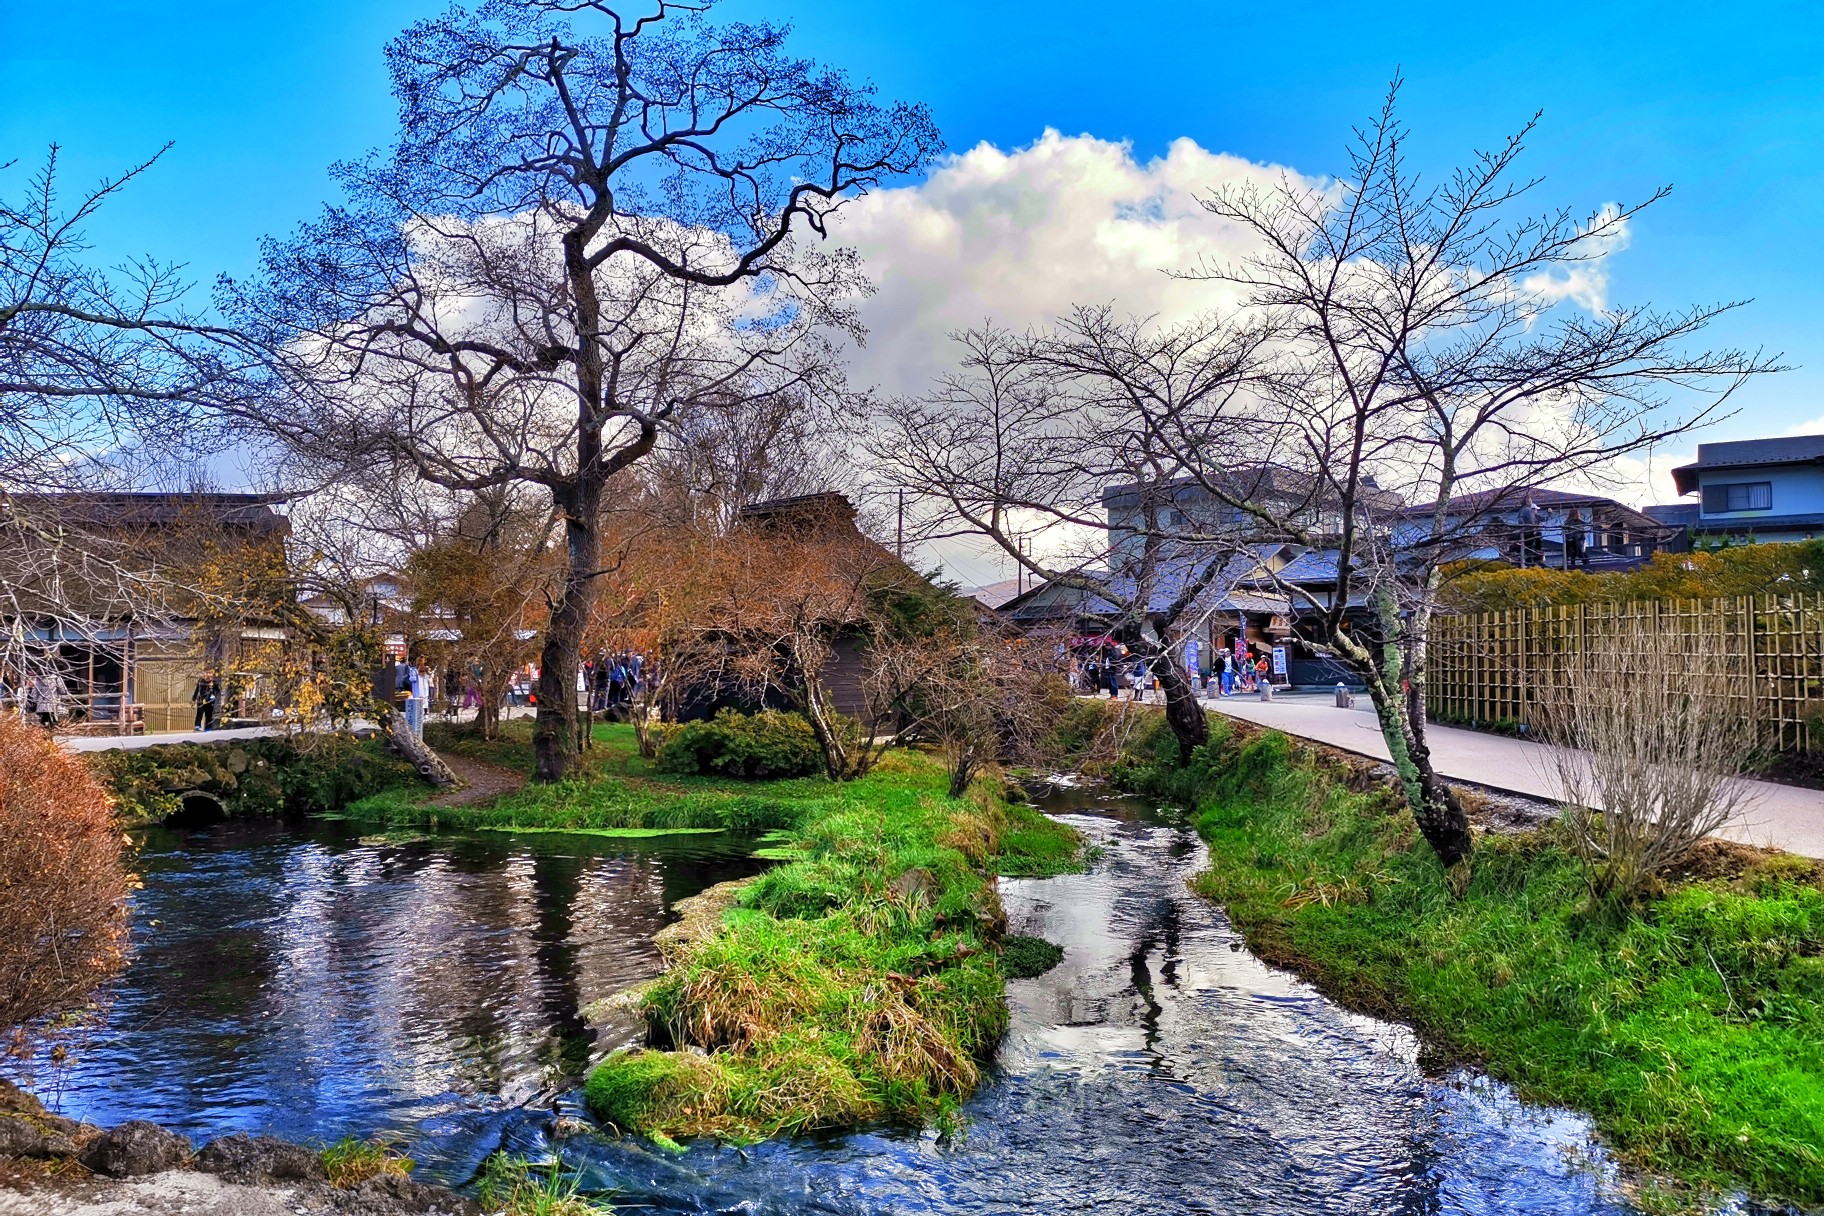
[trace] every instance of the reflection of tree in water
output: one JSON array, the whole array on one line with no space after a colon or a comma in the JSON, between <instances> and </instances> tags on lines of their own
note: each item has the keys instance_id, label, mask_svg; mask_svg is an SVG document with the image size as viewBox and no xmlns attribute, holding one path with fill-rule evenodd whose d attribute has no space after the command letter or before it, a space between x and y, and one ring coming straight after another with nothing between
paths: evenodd
<instances>
[{"instance_id":1,"label":"reflection of tree in water","mask_svg":"<svg viewBox=\"0 0 1824 1216\"><path fill-rule=\"evenodd\" d=\"M1167 1070L1167 1062L1159 1050L1161 1016L1163 1009L1155 994L1150 958L1156 949L1161 951L1160 982L1169 988L1177 988L1181 926L1181 913L1177 900L1166 898L1152 901L1129 956L1132 984L1141 1001L1140 1019L1146 1049L1153 1057L1153 1066L1156 1071Z\"/></svg>"}]
</instances>

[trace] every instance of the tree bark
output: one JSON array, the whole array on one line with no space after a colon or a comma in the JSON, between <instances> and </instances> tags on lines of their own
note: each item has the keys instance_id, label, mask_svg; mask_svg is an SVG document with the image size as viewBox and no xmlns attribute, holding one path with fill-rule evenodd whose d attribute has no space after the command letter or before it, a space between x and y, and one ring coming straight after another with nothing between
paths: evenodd
<instances>
[{"instance_id":1,"label":"tree bark","mask_svg":"<svg viewBox=\"0 0 1824 1216\"><path fill-rule=\"evenodd\" d=\"M1434 769L1424 734L1426 708L1421 681L1412 679L1406 658L1405 629L1389 596L1381 593L1378 606L1383 638L1378 647L1379 654L1354 641L1341 648L1364 678L1402 791L1422 834L1447 870L1467 860L1474 848L1467 816L1458 800Z\"/></svg>"},{"instance_id":2,"label":"tree bark","mask_svg":"<svg viewBox=\"0 0 1824 1216\"><path fill-rule=\"evenodd\" d=\"M582 644L593 604L601 541L596 526L597 494L579 492L565 514L568 563L559 597L552 607L541 652L537 707L533 734L536 782L559 782L573 769L580 754L576 734L577 710L576 680L581 664Z\"/></svg>"},{"instance_id":3,"label":"tree bark","mask_svg":"<svg viewBox=\"0 0 1824 1216\"><path fill-rule=\"evenodd\" d=\"M381 728L392 745L413 765L424 780L439 788L453 788L461 783L442 758L411 731L404 716L388 706L382 708L379 715Z\"/></svg>"},{"instance_id":4,"label":"tree bark","mask_svg":"<svg viewBox=\"0 0 1824 1216\"><path fill-rule=\"evenodd\" d=\"M1198 703L1193 689L1181 666L1173 660L1169 652L1162 652L1151 661L1150 666L1158 678L1165 697L1167 722L1179 745L1181 764L1188 763L1195 749L1207 743L1209 738L1209 725L1204 710Z\"/></svg>"}]
</instances>

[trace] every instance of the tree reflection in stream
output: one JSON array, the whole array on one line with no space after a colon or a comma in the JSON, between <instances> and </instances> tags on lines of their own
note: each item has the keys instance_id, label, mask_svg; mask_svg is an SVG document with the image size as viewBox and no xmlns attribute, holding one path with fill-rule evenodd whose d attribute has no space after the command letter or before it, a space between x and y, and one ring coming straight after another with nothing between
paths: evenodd
<instances>
[{"instance_id":1,"label":"tree reflection in stream","mask_svg":"<svg viewBox=\"0 0 1824 1216\"><path fill-rule=\"evenodd\" d=\"M1014 928L1062 943L1065 962L1044 977L1010 984L1013 1021L994 1080L966 1105L967 1131L958 1141L882 1130L733 1149L699 1145L674 1161L641 1150L636 1142L584 1136L561 1143L561 1155L628 1206L678 1212L901 1214L1035 1212L1325 1214L1529 1213L1586 1216L1627 1212L1577 1116L1524 1106L1498 1086L1467 1074L1438 1081L1420 1071L1414 1038L1400 1027L1352 1015L1247 952L1219 909L1191 894L1185 881L1202 866L1203 847L1189 831L1158 821L1072 815L1105 849L1089 875L1004 882L1004 896ZM535 1123L510 1128L510 1140L524 1152L547 1150Z\"/></svg>"},{"instance_id":2,"label":"tree reflection in stream","mask_svg":"<svg viewBox=\"0 0 1824 1216\"><path fill-rule=\"evenodd\" d=\"M595 1033L581 1018L583 1005L656 975L660 961L650 939L670 918L670 902L724 879L758 871L750 839L698 836L624 841L582 836L433 836L402 843L365 842L342 824L295 828L241 822L198 833L149 832L139 861L146 886L135 899L136 959L113 990L104 1022L77 1041L73 1063L39 1071L38 1086L64 1113L105 1124L145 1117L202 1139L234 1130L265 1131L302 1142L381 1132L398 1136L433 1175L460 1180L499 1141L500 1123L517 1107L575 1082L591 1055L631 1035L628 1024Z\"/></svg>"}]
</instances>

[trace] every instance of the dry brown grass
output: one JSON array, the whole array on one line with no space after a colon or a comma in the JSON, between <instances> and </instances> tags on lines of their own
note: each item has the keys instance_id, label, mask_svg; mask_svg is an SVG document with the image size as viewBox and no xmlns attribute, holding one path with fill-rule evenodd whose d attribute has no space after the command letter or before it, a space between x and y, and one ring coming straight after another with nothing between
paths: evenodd
<instances>
[{"instance_id":1,"label":"dry brown grass","mask_svg":"<svg viewBox=\"0 0 1824 1216\"><path fill-rule=\"evenodd\" d=\"M54 743L46 733L8 713L0 713L0 1028L9 1028L81 1007L96 987L120 970L125 957L130 876L123 861L123 837L114 823L110 801L86 764Z\"/></svg>"}]
</instances>

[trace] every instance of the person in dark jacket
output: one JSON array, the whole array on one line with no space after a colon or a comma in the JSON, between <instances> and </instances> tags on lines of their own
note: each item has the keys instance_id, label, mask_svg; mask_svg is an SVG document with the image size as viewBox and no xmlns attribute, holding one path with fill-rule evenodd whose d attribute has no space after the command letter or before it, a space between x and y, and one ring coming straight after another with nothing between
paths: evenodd
<instances>
[{"instance_id":1,"label":"person in dark jacket","mask_svg":"<svg viewBox=\"0 0 1824 1216\"><path fill-rule=\"evenodd\" d=\"M193 690L192 701L195 711L194 731L207 732L213 728L220 695L220 683L213 671L209 671L199 678Z\"/></svg>"}]
</instances>

